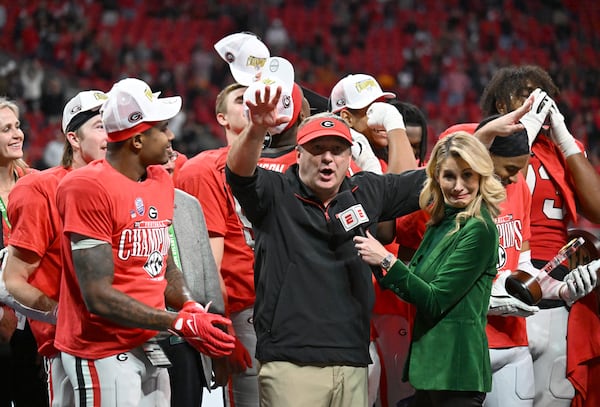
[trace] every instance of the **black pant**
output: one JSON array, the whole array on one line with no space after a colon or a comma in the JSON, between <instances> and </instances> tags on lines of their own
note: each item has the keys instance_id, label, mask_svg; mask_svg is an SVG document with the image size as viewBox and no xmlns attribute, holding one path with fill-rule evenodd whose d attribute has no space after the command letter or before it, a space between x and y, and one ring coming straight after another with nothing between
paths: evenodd
<instances>
[{"instance_id":1,"label":"black pant","mask_svg":"<svg viewBox=\"0 0 600 407\"><path fill-rule=\"evenodd\" d=\"M413 407L482 407L487 393L470 391L447 391L425 390L417 390L410 406Z\"/></svg>"},{"instance_id":2,"label":"black pant","mask_svg":"<svg viewBox=\"0 0 600 407\"><path fill-rule=\"evenodd\" d=\"M37 345L27 322L24 330L16 330L8 344L0 345L0 407L10 407L12 401L15 407L48 407L48 399L46 375L44 370L42 358L37 352Z\"/></svg>"},{"instance_id":3,"label":"black pant","mask_svg":"<svg viewBox=\"0 0 600 407\"><path fill-rule=\"evenodd\" d=\"M160 342L161 346L171 362L172 367L168 369L170 378L171 390L171 406L176 407L200 407L202 403L203 389L206 385L204 378L201 358L199 353L186 342L175 344L170 344L168 339Z\"/></svg>"}]
</instances>

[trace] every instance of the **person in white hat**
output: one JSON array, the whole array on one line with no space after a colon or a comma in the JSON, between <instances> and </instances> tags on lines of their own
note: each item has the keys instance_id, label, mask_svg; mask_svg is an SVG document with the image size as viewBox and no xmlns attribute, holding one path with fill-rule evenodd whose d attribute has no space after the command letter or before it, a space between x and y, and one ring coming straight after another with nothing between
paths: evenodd
<instances>
[{"instance_id":1,"label":"person in white hat","mask_svg":"<svg viewBox=\"0 0 600 407\"><path fill-rule=\"evenodd\" d=\"M61 224L55 205L56 188L61 179L72 170L84 166L92 160L104 158L106 152L107 138L99 113L100 106L107 98L106 93L96 90L87 90L79 93L68 102L63 110L62 127L65 137L64 152L61 165L39 172L35 172L21 179L12 190L7 212L12 228L7 249L8 253L4 269L4 279L6 287L12 298L2 299L29 318L31 329L36 339L39 354L43 356L49 369L48 382L50 405L70 405L74 404L73 391L66 378L59 354L54 345L56 311L62 266L60 250Z\"/></svg>"},{"instance_id":2,"label":"person in white hat","mask_svg":"<svg viewBox=\"0 0 600 407\"><path fill-rule=\"evenodd\" d=\"M58 186L56 203L63 225L63 273L54 346L61 352L63 365L75 392L75 397L87 405L117 406L130 405L170 406L170 389L167 368L170 364L157 342L156 334L170 332L182 337L199 351L214 357L224 357L232 351L234 338L222 331L232 323L227 318L207 312L206 308L194 301L173 258L169 231L173 217L174 190L169 174L161 165L169 160L173 135L167 123L181 110L181 97L159 98L144 81L133 78L126 78L114 84L100 110L103 123L108 135L107 159L95 161L67 175ZM167 306L180 312L167 311Z\"/></svg>"},{"instance_id":3,"label":"person in white hat","mask_svg":"<svg viewBox=\"0 0 600 407\"><path fill-rule=\"evenodd\" d=\"M373 76L365 74L351 74L341 79L333 88L330 97L330 104L331 112L338 114L350 126L354 141L353 152L353 158L362 169L378 173L385 172L398 172L416 168L416 164L412 163L408 159L411 155L412 150L406 136L406 128L401 114L392 106L382 102L386 100L395 98L395 94L383 91L377 81ZM372 152L375 152L377 164L373 162Z\"/></svg>"}]
</instances>

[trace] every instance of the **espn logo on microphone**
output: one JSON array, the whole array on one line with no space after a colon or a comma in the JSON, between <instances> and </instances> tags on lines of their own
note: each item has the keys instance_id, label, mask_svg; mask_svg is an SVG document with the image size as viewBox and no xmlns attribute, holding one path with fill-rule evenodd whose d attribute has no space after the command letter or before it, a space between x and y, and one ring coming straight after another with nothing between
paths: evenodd
<instances>
[{"instance_id":1,"label":"espn logo on microphone","mask_svg":"<svg viewBox=\"0 0 600 407\"><path fill-rule=\"evenodd\" d=\"M336 215L340 221L342 225L347 232L352 230L362 224L368 223L369 219L364 209L361 204L356 204L343 211Z\"/></svg>"}]
</instances>

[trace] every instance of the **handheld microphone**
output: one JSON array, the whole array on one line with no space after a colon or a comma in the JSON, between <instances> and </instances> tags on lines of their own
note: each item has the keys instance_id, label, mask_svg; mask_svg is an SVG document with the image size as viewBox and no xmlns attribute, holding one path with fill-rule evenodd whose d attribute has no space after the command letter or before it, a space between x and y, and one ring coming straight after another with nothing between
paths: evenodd
<instances>
[{"instance_id":1,"label":"handheld microphone","mask_svg":"<svg viewBox=\"0 0 600 407\"><path fill-rule=\"evenodd\" d=\"M337 205L341 210L334 215L340 222L346 232L354 231L355 234L366 237L366 234L363 225L369 222L369 218L361 204L357 202L354 196L350 190L345 190L337 194L336 199Z\"/></svg>"},{"instance_id":2,"label":"handheld microphone","mask_svg":"<svg viewBox=\"0 0 600 407\"><path fill-rule=\"evenodd\" d=\"M337 194L336 201L340 211L335 214L335 216L340 222L346 232L352 232L356 235L364 237L367 237L365 229L363 225L367 224L369 221L368 215L361 204L357 202L354 196L350 190L345 190ZM371 265L371 270L378 282L383 277L383 273L380 267Z\"/></svg>"},{"instance_id":3,"label":"handheld microphone","mask_svg":"<svg viewBox=\"0 0 600 407\"><path fill-rule=\"evenodd\" d=\"M368 223L369 219L364 209L361 204L357 203L340 212L335 215L341 223L344 230L348 232L354 230L356 234L366 237L366 233L362 225Z\"/></svg>"}]
</instances>

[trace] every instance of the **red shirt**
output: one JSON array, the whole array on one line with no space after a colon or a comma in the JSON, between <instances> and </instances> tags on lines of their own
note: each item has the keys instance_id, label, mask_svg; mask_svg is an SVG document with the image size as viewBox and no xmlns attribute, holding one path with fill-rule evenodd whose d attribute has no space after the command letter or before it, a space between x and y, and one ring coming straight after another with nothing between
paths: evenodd
<instances>
[{"instance_id":1,"label":"red shirt","mask_svg":"<svg viewBox=\"0 0 600 407\"><path fill-rule=\"evenodd\" d=\"M112 247L114 267L114 288L153 308L165 309L164 293L167 283L165 276L167 257L170 247L170 240L168 229L173 217L174 190L170 176L162 166L152 166L147 168L147 178L142 182L135 182L118 172L104 160L98 160L68 174L58 186L57 195L57 207L63 221L62 251L64 270L59 300L55 345L57 349L82 358L97 359L125 352L140 345L157 334L157 331L140 328L126 327L89 312L83 300L72 260L70 234L74 233L110 243Z\"/></svg>"},{"instance_id":2,"label":"red shirt","mask_svg":"<svg viewBox=\"0 0 600 407\"><path fill-rule=\"evenodd\" d=\"M499 273L508 270L517 270L521 249L524 241L528 241L531 237L530 226L530 217L531 195L523 175L519 172L517 182L506 187L507 198L501 205L501 212L495 220L499 237L499 263L497 267ZM488 316L488 323L486 327L486 331L490 348L504 348L518 346L528 346L525 317L516 317Z\"/></svg>"},{"instance_id":3,"label":"red shirt","mask_svg":"<svg viewBox=\"0 0 600 407\"><path fill-rule=\"evenodd\" d=\"M548 137L539 134L532 148L533 153L530 159L527 175L527 182L532 195L531 220L532 239L530 243L532 259L551 260L568 241L568 228L570 221L576 221L577 219L574 188L563 155ZM580 150L584 151L582 145L578 143Z\"/></svg>"},{"instance_id":4,"label":"red shirt","mask_svg":"<svg viewBox=\"0 0 600 407\"><path fill-rule=\"evenodd\" d=\"M2 244L0 247L6 247L8 244L9 238L11 231L11 227L6 222L4 218L7 213L7 202L2 202L4 208L0 222L1 222L2 232ZM17 180L21 179L25 175L32 173L39 172L38 170L30 168L22 168L15 165L14 171L14 175Z\"/></svg>"},{"instance_id":5,"label":"red shirt","mask_svg":"<svg viewBox=\"0 0 600 407\"><path fill-rule=\"evenodd\" d=\"M398 255L401 247L405 247L416 251L420 244L423 238L429 216L425 210L418 210L417 211L407 215L399 217L395 219L395 240L391 243L385 246L388 252ZM383 290L373 277L373 282L375 297L372 313L382 315L398 315L404 317L412 328L416 309L413 304L406 302L401 299L390 290ZM384 160L380 159L381 168L384 173L387 171L388 164ZM378 335L373 324L371 326L371 340Z\"/></svg>"},{"instance_id":6,"label":"red shirt","mask_svg":"<svg viewBox=\"0 0 600 407\"><path fill-rule=\"evenodd\" d=\"M400 246L407 247L416 250L420 244L425 231L426 223L429 218L428 214L424 210L419 210L408 215L396 218L395 223L395 233L396 237L395 241L385 246L387 250L397 256ZM405 316L412 323L415 311L414 307L410 304L402 300L390 290L382 290L378 283L374 281L375 295L375 300L372 312L376 314L392 314ZM380 159L380 163L383 171L387 171L387 163Z\"/></svg>"},{"instance_id":7,"label":"red shirt","mask_svg":"<svg viewBox=\"0 0 600 407\"><path fill-rule=\"evenodd\" d=\"M61 166L52 168L41 172L36 172L19 180L9 194L8 217L12 226L9 244L15 247L33 252L41 258L39 265L29 278L29 283L41 291L53 300L58 301L62 265L60 253L62 225L55 203L57 185L70 170ZM55 325L31 319L29 323L38 345L39 353L47 357L55 355L57 351L54 346Z\"/></svg>"},{"instance_id":8,"label":"red shirt","mask_svg":"<svg viewBox=\"0 0 600 407\"><path fill-rule=\"evenodd\" d=\"M254 280L254 257L253 253L254 239L251 224L241 212L241 208L233 196L225 178L225 167L229 146L220 149L205 151L188 160L180 171L176 183L177 187L192 195L198 199L204 211L208 232L211 237L224 237L224 250L220 271L226 287L228 298L228 313L238 312L253 305L255 301ZM279 172L285 172L291 165L296 163L296 151L292 150L279 156L267 157L260 157L258 166Z\"/></svg>"}]
</instances>

